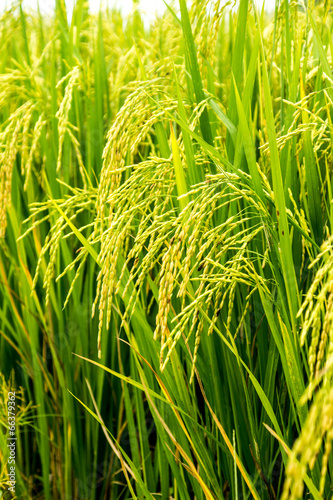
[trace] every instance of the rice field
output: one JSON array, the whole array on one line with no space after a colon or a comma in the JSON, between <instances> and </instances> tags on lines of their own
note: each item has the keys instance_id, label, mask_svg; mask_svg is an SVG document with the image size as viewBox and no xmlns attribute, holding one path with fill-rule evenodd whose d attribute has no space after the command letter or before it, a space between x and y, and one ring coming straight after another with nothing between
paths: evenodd
<instances>
[{"instance_id":1,"label":"rice field","mask_svg":"<svg viewBox=\"0 0 333 500\"><path fill-rule=\"evenodd\" d=\"M118 10L109 8L92 15L85 0L77 0L72 17L68 22L65 0L57 0L53 15L27 10L17 0L0 15L0 498L51 500L266 500L333 499L333 490L333 84L333 19L330 1L278 1L272 14L248 0L179 0L167 4L165 12L148 26L134 1L132 14L125 19Z\"/></svg>"}]
</instances>

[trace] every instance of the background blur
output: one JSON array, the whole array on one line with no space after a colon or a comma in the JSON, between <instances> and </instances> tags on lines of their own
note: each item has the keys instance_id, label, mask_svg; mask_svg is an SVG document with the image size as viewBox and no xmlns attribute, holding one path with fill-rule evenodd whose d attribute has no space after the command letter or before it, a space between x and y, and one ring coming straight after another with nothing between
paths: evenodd
<instances>
[{"instance_id":1,"label":"background blur","mask_svg":"<svg viewBox=\"0 0 333 500\"><path fill-rule=\"evenodd\" d=\"M102 8L106 6L119 8L125 15L129 13L133 6L133 0L89 0L91 11L97 12L101 4ZM153 20L156 13L163 13L165 6L163 0L139 0L140 9L144 15L146 21ZM39 0L39 4L41 12L51 12L54 10L55 0ZM38 0L23 0L23 5L27 7L36 9L37 7ZM272 10L275 5L275 0L266 0L265 4L267 10ZM75 0L66 0L66 4L69 12L69 18L71 14ZM10 6L14 0L0 0L0 4L3 6ZM258 5L261 6L264 0L257 0ZM175 3L168 0L168 4Z\"/></svg>"}]
</instances>

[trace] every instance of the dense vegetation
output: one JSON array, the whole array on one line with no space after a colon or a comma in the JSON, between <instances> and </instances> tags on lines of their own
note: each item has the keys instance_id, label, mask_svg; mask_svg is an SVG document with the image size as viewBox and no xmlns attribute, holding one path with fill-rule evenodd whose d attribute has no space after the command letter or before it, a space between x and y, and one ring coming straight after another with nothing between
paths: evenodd
<instances>
[{"instance_id":1,"label":"dense vegetation","mask_svg":"<svg viewBox=\"0 0 333 500\"><path fill-rule=\"evenodd\" d=\"M329 3L278 2L272 17L258 11L250 1L229 2L198 0L176 2L148 28L136 8L127 20L113 9L92 16L85 1L78 0L69 24L64 0L57 0L53 18L25 12L18 1L0 17L0 348L1 356L0 497L11 498L8 488L7 407L8 391L17 390L17 499L167 499L183 500L332 498L333 383L333 256L332 157L333 125L332 16Z\"/></svg>"}]
</instances>

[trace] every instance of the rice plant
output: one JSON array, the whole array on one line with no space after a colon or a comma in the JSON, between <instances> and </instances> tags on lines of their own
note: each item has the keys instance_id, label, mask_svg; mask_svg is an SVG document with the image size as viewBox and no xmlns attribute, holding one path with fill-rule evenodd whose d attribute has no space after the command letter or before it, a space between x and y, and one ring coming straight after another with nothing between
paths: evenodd
<instances>
[{"instance_id":1,"label":"rice plant","mask_svg":"<svg viewBox=\"0 0 333 500\"><path fill-rule=\"evenodd\" d=\"M57 0L54 15L48 18L39 12L27 13L18 1L0 18L0 37L4 55L0 63L0 256L1 434L1 486L4 498L13 496L8 488L7 409L8 393L15 388L19 396L17 414L17 480L15 493L19 498L136 499L330 499L333 491L332 333L333 329L332 142L332 15L329 2L277 2L273 15L249 1L183 0L167 5L165 13L147 28L134 1L132 15L125 19L115 10L105 10L93 16L84 0L78 0L69 24L64 1Z\"/></svg>"}]
</instances>

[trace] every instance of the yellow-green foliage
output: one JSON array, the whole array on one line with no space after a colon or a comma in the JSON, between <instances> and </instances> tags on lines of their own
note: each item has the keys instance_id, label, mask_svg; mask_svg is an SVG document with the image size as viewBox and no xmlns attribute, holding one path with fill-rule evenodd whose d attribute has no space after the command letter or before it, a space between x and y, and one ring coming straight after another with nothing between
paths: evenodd
<instances>
[{"instance_id":1,"label":"yellow-green foliage","mask_svg":"<svg viewBox=\"0 0 333 500\"><path fill-rule=\"evenodd\" d=\"M36 438L41 463L44 498L80 497L80 457L83 452L81 436L87 434L96 470L99 424L112 413L107 425L112 427L111 453L103 437L102 453L113 473L103 484L105 498L221 498L300 499L311 493L313 498L329 498L333 471L332 444L333 413L332 398L333 329L332 88L331 54L332 16L327 2L309 8L294 2L278 2L274 16L261 15L250 2L193 1L189 10L183 0L146 29L136 8L126 23L115 10L92 16L83 0L77 3L71 24L67 24L65 3L58 0L54 17L45 20L36 13L27 16L19 6L4 13L0 21L0 42L4 56L0 66L0 213L2 306L2 344L16 362L30 367L23 382L35 386L30 398L36 401L41 433L57 436L45 444ZM66 350L57 346L57 336L75 316L81 303L88 303L83 332L65 335ZM113 377L121 380L112 396L111 410L103 405L112 385L104 372L96 379L97 357ZM68 390L91 412L81 414ZM157 433L148 432L147 420L153 421ZM120 443L125 427L129 433L128 443ZM95 489L81 498L99 498ZM65 465L57 483L58 463ZM51 411L60 417L41 420ZM88 461L83 468L83 477L90 468ZM72 351L86 359L73 358Z\"/></svg>"}]
</instances>

